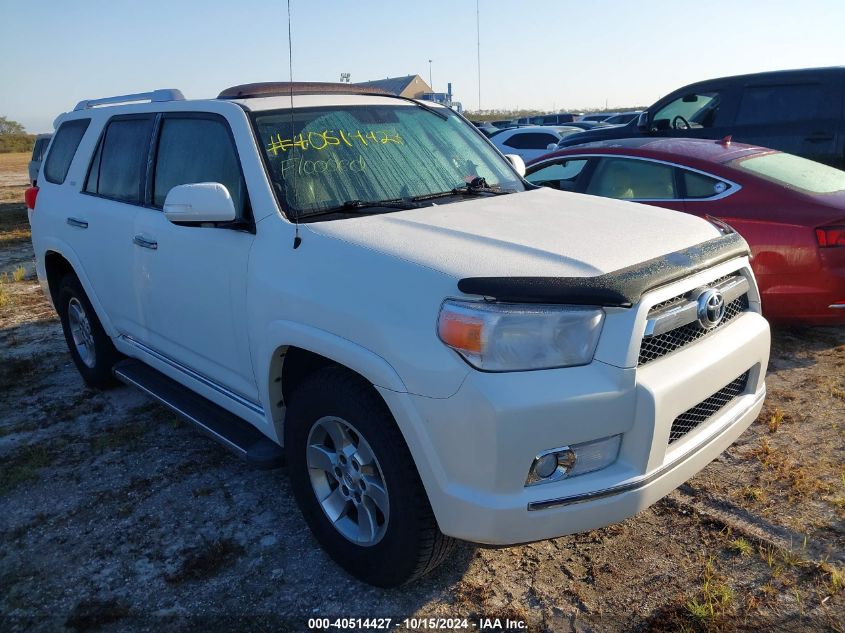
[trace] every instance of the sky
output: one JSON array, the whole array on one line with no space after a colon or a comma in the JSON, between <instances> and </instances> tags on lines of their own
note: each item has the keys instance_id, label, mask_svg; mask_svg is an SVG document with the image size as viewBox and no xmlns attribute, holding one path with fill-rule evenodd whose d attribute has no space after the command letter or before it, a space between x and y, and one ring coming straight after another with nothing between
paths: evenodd
<instances>
[{"instance_id":1,"label":"sky","mask_svg":"<svg viewBox=\"0 0 845 633\"><path fill-rule=\"evenodd\" d=\"M674 0L522 0L480 0L481 108L559 110L648 105L670 91L694 81L747 72L845 64L842 26L845 22L845 1L833 0L702 0L693 3ZM286 81L289 77L287 5L285 0L72 0L2 0L0 27L0 114L23 123L30 133L51 131L53 119L80 100L166 88L180 88L187 98L209 98L230 85L259 81ZM476 0L291 0L294 81L338 81L341 72L350 72L352 82L418 73L428 82L430 58L434 90L443 91L451 80L455 97L469 110L479 109L477 51Z\"/></svg>"}]
</instances>

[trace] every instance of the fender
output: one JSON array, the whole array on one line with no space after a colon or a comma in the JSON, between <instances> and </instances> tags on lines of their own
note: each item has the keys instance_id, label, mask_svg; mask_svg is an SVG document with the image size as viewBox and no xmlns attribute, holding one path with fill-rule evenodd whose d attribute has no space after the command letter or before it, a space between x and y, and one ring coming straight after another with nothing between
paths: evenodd
<instances>
[{"instance_id":1,"label":"fender","mask_svg":"<svg viewBox=\"0 0 845 633\"><path fill-rule=\"evenodd\" d=\"M70 245L52 236L44 236L38 240L40 254L37 258L41 262L44 272L44 283L49 288L46 276L46 252L54 252L61 256L68 261L79 280L103 328L109 337L115 338L119 335L95 293L92 285L77 255ZM48 299L53 300L48 293Z\"/></svg>"},{"instance_id":2,"label":"fender","mask_svg":"<svg viewBox=\"0 0 845 633\"><path fill-rule=\"evenodd\" d=\"M406 394L407 388L393 367L382 357L354 342L321 329L298 322L287 320L278 320L270 323L261 338L263 342L258 352L256 364L256 375L260 392L260 398L265 410L269 422L273 422L273 414L277 406L270 394L270 377L275 352L278 348L286 346L295 346L325 357L345 366L363 376L378 388Z\"/></svg>"}]
</instances>

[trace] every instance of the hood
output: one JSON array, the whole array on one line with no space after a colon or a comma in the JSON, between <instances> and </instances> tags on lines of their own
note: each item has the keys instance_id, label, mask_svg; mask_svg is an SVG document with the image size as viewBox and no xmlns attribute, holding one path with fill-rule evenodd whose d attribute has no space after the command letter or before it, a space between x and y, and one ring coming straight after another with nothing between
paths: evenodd
<instances>
[{"instance_id":1,"label":"hood","mask_svg":"<svg viewBox=\"0 0 845 633\"><path fill-rule=\"evenodd\" d=\"M347 219L304 224L309 231L347 242L434 269L457 278L485 276L547 276L580 277L604 274L695 245L721 235L709 222L687 214L634 203L541 188L523 193L469 199L449 204Z\"/></svg>"}]
</instances>

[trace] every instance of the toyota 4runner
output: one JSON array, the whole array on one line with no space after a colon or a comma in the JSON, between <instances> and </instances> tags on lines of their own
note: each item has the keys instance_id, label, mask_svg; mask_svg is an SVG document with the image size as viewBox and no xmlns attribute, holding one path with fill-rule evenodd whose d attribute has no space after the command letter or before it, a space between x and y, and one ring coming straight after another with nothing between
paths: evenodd
<instances>
[{"instance_id":1,"label":"toyota 4runner","mask_svg":"<svg viewBox=\"0 0 845 633\"><path fill-rule=\"evenodd\" d=\"M249 84L225 90L216 100L186 100L175 89L82 102L56 120L56 131L37 183L27 194L39 278L58 313L73 360L88 385L107 388L116 379L136 386L188 418L240 455L262 467L286 463L294 495L318 541L340 565L366 582L389 587L415 578L441 563L457 539L495 545L522 543L598 528L631 516L665 495L713 460L755 419L763 403L770 338L744 241L728 227L664 209L537 188L523 181L521 160L503 156L467 121L448 108L344 84Z\"/></svg>"}]
</instances>

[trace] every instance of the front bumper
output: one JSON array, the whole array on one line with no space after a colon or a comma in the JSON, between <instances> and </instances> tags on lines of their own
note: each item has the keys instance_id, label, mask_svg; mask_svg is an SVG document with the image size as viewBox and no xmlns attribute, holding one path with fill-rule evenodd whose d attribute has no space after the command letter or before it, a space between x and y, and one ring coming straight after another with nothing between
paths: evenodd
<instances>
[{"instance_id":1,"label":"front bumper","mask_svg":"<svg viewBox=\"0 0 845 633\"><path fill-rule=\"evenodd\" d=\"M770 339L768 323L756 312L746 312L725 327L671 355L638 368L624 369L597 361L585 367L512 374L470 373L459 391L449 399L436 399L382 391L409 443L441 530L452 537L485 544L505 545L539 540L593 529L623 520L660 499L712 461L757 418L765 395L764 377L769 355ZM617 461L606 469L552 483L524 487L532 457L550 448L593 440L622 433L622 443ZM747 371L746 390L699 427L671 445L667 442L672 422L679 415L712 395Z\"/></svg>"}]
</instances>

